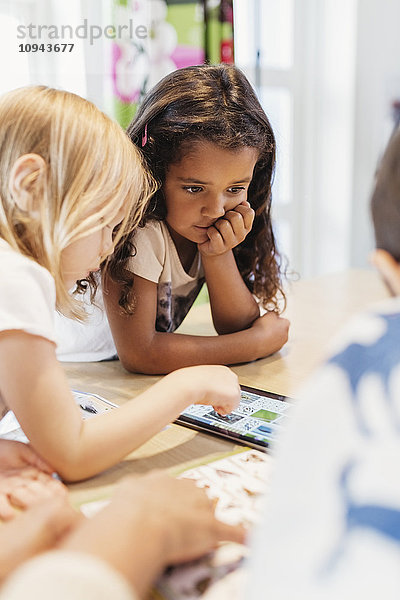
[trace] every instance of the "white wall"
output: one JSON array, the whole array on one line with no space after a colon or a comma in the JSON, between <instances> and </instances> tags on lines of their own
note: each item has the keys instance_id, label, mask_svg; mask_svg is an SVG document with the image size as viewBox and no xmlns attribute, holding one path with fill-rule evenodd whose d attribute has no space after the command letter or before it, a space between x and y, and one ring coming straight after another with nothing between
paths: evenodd
<instances>
[{"instance_id":1,"label":"white wall","mask_svg":"<svg viewBox=\"0 0 400 600\"><path fill-rule=\"evenodd\" d=\"M300 182L299 189L304 191L300 201L302 221L301 249L303 258L300 269L301 275L316 275L350 268L368 266L368 255L374 245L369 209L369 202L376 165L392 130L391 103L400 97L400 0L297 0L297 9L308 6L310 14L314 14L314 25L318 25L318 32L303 30L305 48L310 45L315 54L314 59L310 53L304 55L303 66L306 84L300 87L300 113L303 117L297 140L297 170L304 168L306 173L294 175ZM301 164L301 142L304 138L305 165Z\"/></svg>"},{"instance_id":2,"label":"white wall","mask_svg":"<svg viewBox=\"0 0 400 600\"><path fill-rule=\"evenodd\" d=\"M301 239L303 259L300 271L302 275L313 275L342 270L348 267L350 255L354 128L354 114L353 110L355 93L357 11L357 0L307 0L309 7L309 28L302 27L298 45L304 44L306 51L302 56L302 65L297 70L299 78L298 103L297 153L300 159L295 162L295 177L299 182L299 208L302 218L302 233ZM296 5L304 8L306 0L299 0Z\"/></svg>"},{"instance_id":3,"label":"white wall","mask_svg":"<svg viewBox=\"0 0 400 600\"><path fill-rule=\"evenodd\" d=\"M292 111L286 119L291 136L282 136L282 123L273 123L278 135L278 175L283 175L290 191L284 203L276 189L273 204L274 216L280 227L284 223L290 266L303 276L312 276L367 265L367 255L373 244L368 205L377 159L387 140L391 127L390 106L393 99L400 97L400 0L290 0L293 24L293 59L280 68L268 66L268 61L274 53L269 49L259 75L261 100L265 99L265 90L286 89L290 95ZM255 17L254 5L270 11L270 19L284 39L288 29L272 12L272 6L282 18L282 4L276 0L235 0L237 17L236 24L237 54L240 64L252 81L256 81L254 74L254 33L260 20ZM262 22L259 34L268 38L269 22ZM289 173L283 170L282 149L288 155ZM265 100L264 109L270 115L271 103Z\"/></svg>"},{"instance_id":4,"label":"white wall","mask_svg":"<svg viewBox=\"0 0 400 600\"><path fill-rule=\"evenodd\" d=\"M67 32L64 39L55 41L47 37L45 28L39 41L37 25L56 26L60 32L63 25L75 29L86 21L90 25L101 27L112 24L112 0L69 0L68 3L55 0L0 0L0 50L2 55L0 89L1 93L13 88L36 83L63 88L81 95L96 103L101 108L111 112L111 53L109 41L103 36L92 43L75 35L72 40ZM72 52L19 52L18 48L21 43L55 44L56 42L75 43ZM22 25L26 34L24 39L18 38L17 25ZM36 28L33 32L35 39L29 39L28 27L31 22Z\"/></svg>"},{"instance_id":5,"label":"white wall","mask_svg":"<svg viewBox=\"0 0 400 600\"><path fill-rule=\"evenodd\" d=\"M369 215L369 198L373 181L373 175L380 155L389 136L392 125L390 110L391 103L395 98L400 99L400 0L359 0L357 38L357 63L355 87L354 122L354 155L353 194L351 222L351 244L350 265L355 266L366 266L366 256L373 247L373 238Z\"/></svg>"}]
</instances>

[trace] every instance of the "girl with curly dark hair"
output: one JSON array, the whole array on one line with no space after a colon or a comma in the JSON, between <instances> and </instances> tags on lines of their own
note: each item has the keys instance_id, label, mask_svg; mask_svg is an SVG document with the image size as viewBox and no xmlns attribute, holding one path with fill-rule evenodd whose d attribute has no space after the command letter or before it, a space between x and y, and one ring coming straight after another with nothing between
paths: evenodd
<instances>
[{"instance_id":1,"label":"girl with curly dark hair","mask_svg":"<svg viewBox=\"0 0 400 600\"><path fill-rule=\"evenodd\" d=\"M127 370L148 373L166 373L179 367L207 363L233 364L263 357L279 350L287 340L289 323L278 315L280 300L285 299L281 283L280 261L271 224L271 185L275 164L275 139L270 123L246 77L239 69L231 65L200 65L175 71L163 79L146 96L128 130L132 142L141 149L149 170L159 185L148 206L141 224L132 237L121 242L108 267L104 289L104 301L119 356ZM213 322L218 336L192 336L173 333L183 320L205 281L208 288ZM260 318L260 305L269 311Z\"/></svg>"}]
</instances>

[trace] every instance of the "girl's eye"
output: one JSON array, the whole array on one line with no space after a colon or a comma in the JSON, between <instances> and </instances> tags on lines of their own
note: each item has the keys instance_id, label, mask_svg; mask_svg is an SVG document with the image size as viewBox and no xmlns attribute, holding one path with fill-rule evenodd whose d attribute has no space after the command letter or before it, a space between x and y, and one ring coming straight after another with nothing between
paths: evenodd
<instances>
[{"instance_id":1,"label":"girl's eye","mask_svg":"<svg viewBox=\"0 0 400 600\"><path fill-rule=\"evenodd\" d=\"M198 186L185 186L183 189L189 193L192 194L196 194L202 191L203 189L202 187Z\"/></svg>"},{"instance_id":2,"label":"girl's eye","mask_svg":"<svg viewBox=\"0 0 400 600\"><path fill-rule=\"evenodd\" d=\"M235 194L237 194L243 191L245 191L246 188L244 187L232 187L228 189L228 192Z\"/></svg>"}]
</instances>

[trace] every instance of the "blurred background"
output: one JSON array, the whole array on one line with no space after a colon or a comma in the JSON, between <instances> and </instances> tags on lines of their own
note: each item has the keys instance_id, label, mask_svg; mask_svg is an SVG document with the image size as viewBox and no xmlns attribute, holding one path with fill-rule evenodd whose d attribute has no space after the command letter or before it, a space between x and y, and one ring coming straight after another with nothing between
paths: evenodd
<instances>
[{"instance_id":1,"label":"blurred background","mask_svg":"<svg viewBox=\"0 0 400 600\"><path fill-rule=\"evenodd\" d=\"M278 160L273 191L273 216L280 250L288 257L291 269L306 277L367 265L367 255L374 245L369 219L368 201L378 160L400 114L400 1L396 0L71 0L0 0L0 48L1 64L0 93L24 85L39 83L67 89L88 98L125 126L129 123L143 94L164 75L175 69L204 62L235 62L250 79L273 126L278 143Z\"/></svg>"}]
</instances>

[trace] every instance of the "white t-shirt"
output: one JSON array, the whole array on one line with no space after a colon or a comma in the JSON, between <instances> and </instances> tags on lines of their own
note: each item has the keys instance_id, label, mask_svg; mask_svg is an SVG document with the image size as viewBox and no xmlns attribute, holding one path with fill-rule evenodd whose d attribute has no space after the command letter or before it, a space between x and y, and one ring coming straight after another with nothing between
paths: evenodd
<instances>
[{"instance_id":1,"label":"white t-shirt","mask_svg":"<svg viewBox=\"0 0 400 600\"><path fill-rule=\"evenodd\" d=\"M110 600L138 600L132 589L121 575L100 559L84 553L61 551L52 551L41 555L26 562L9 577L0 592L0 600L25 600L29 598L44 600Z\"/></svg>"},{"instance_id":2,"label":"white t-shirt","mask_svg":"<svg viewBox=\"0 0 400 600\"><path fill-rule=\"evenodd\" d=\"M400 299L394 299L376 307L367 314L354 319L334 345L332 356L316 373L299 396L287 428L277 445L274 473L266 503L264 521L256 532L251 553L250 572L246 588L246 600L257 600L268 597L278 600L336 600L373 599L398 600L400 594Z\"/></svg>"},{"instance_id":3,"label":"white t-shirt","mask_svg":"<svg viewBox=\"0 0 400 600\"><path fill-rule=\"evenodd\" d=\"M92 362L110 359L117 355L116 349L104 307L102 292L99 286L96 294L94 304L90 303L90 289L82 295L78 295L77 298L81 299L88 319L84 322L69 318L57 312L55 316L55 324L57 344L57 357L60 361L71 362Z\"/></svg>"},{"instance_id":4,"label":"white t-shirt","mask_svg":"<svg viewBox=\"0 0 400 600\"><path fill-rule=\"evenodd\" d=\"M200 254L197 252L188 274L184 269L179 258L176 248L165 223L161 221L150 220L145 226L136 230L133 239L133 243L137 253L130 259L129 269L136 275L158 284L157 299L157 314L155 327L157 331L166 332L173 332L181 324L199 293L204 282L204 274Z\"/></svg>"},{"instance_id":5,"label":"white t-shirt","mask_svg":"<svg viewBox=\"0 0 400 600\"><path fill-rule=\"evenodd\" d=\"M174 243L164 222L151 220L145 226L136 230L133 239L136 254L130 258L128 267L132 273L157 284L157 313L155 327L157 331L172 332L179 326L189 311L204 282L204 273L199 252L195 257L189 272L184 271ZM57 358L62 361L96 361L110 359L116 357L117 353L103 303L101 287L99 286L94 305L90 304L89 291L82 298L88 318L84 323L69 319L58 313L55 317L57 348Z\"/></svg>"},{"instance_id":6,"label":"white t-shirt","mask_svg":"<svg viewBox=\"0 0 400 600\"><path fill-rule=\"evenodd\" d=\"M13 250L9 244L0 238L0 280L1 284L0 299L0 331L15 330L25 331L29 334L41 336L55 343L56 338L54 324L56 293L54 279L48 271L33 260ZM0 396L0 419L7 410Z\"/></svg>"}]
</instances>

